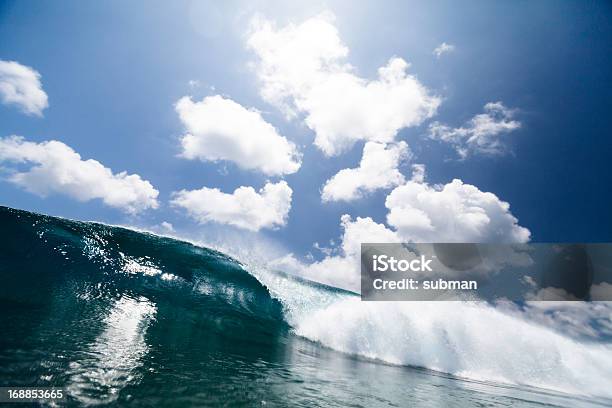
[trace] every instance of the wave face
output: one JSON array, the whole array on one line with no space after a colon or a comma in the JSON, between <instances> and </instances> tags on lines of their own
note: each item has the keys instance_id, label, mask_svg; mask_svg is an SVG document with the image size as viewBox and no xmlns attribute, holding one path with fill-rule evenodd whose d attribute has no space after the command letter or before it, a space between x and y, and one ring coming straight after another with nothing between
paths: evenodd
<instances>
[{"instance_id":1,"label":"wave face","mask_svg":"<svg viewBox=\"0 0 612 408\"><path fill-rule=\"evenodd\" d=\"M428 406L494 404L593 406L611 404L612 352L607 345L582 342L484 306L455 303L366 303L347 292L300 280L253 265L244 265L220 252L168 238L95 223L78 222L0 207L0 328L0 386L64 386L71 405L221 405L364 406L415 405ZM533 387L576 394L570 396Z\"/></svg>"}]
</instances>

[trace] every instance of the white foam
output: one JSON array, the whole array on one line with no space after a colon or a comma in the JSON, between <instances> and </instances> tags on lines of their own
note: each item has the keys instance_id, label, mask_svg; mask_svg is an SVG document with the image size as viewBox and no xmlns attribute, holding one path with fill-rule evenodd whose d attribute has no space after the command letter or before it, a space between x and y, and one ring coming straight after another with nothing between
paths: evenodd
<instances>
[{"instance_id":1,"label":"white foam","mask_svg":"<svg viewBox=\"0 0 612 408\"><path fill-rule=\"evenodd\" d=\"M395 364L423 367L471 379L533 386L573 394L612 398L612 349L609 344L601 344L570 338L556 331L516 315L509 314L483 303L453 302L361 302L357 296L316 287L272 273L258 267L248 268L285 306L288 321L298 335L339 351Z\"/></svg>"}]
</instances>

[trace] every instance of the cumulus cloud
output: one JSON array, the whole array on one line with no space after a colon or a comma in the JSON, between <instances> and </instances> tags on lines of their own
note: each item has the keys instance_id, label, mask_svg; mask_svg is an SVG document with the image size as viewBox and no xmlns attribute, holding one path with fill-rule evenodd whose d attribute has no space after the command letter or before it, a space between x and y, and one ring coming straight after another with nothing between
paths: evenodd
<instances>
[{"instance_id":1,"label":"cumulus cloud","mask_svg":"<svg viewBox=\"0 0 612 408\"><path fill-rule=\"evenodd\" d=\"M498 136L510 132L520 128L521 123L513 119L515 111L504 106L502 102L489 102L484 107L484 113L475 116L463 126L458 128L452 128L446 125L436 122L429 125L429 136L431 139L444 141L453 145L458 154L463 158L467 157L471 153L478 153L491 155L500 154L505 151L505 146Z\"/></svg>"},{"instance_id":2,"label":"cumulus cloud","mask_svg":"<svg viewBox=\"0 0 612 408\"><path fill-rule=\"evenodd\" d=\"M163 221L159 226L160 229L166 232L174 232L174 228L171 222Z\"/></svg>"},{"instance_id":3,"label":"cumulus cloud","mask_svg":"<svg viewBox=\"0 0 612 408\"><path fill-rule=\"evenodd\" d=\"M238 188L231 194L225 193L216 188L210 188L204 187L197 190L182 190L173 194L172 205L186 209L189 216L201 223L215 222L253 231L258 231L263 228L273 229L286 225L288 214L291 207L292 190L284 180L275 184L268 183L258 192L251 187L242 186Z\"/></svg>"},{"instance_id":4,"label":"cumulus cloud","mask_svg":"<svg viewBox=\"0 0 612 408\"><path fill-rule=\"evenodd\" d=\"M602 282L599 284L594 284L591 288L591 292L590 292L592 300L597 301L608 301L612 299L612 284L606 282Z\"/></svg>"},{"instance_id":5,"label":"cumulus cloud","mask_svg":"<svg viewBox=\"0 0 612 408\"><path fill-rule=\"evenodd\" d=\"M360 252L360 246L362 242L400 242L397 235L383 225L375 222L371 217L358 217L354 219L347 213L341 216L341 226L343 233L341 244L336 250L337 254L326 256L323 260L309 264L304 264L291 254L273 261L270 266L286 272L297 274L311 280L337 287L358 292L360 288L359 262Z\"/></svg>"},{"instance_id":6,"label":"cumulus cloud","mask_svg":"<svg viewBox=\"0 0 612 408\"><path fill-rule=\"evenodd\" d=\"M30 115L42 116L43 110L48 107L48 99L47 94L43 91L40 79L40 75L37 71L30 67L22 65L17 62L0 60L0 98L3 104L16 106L23 112Z\"/></svg>"},{"instance_id":7,"label":"cumulus cloud","mask_svg":"<svg viewBox=\"0 0 612 408\"><path fill-rule=\"evenodd\" d=\"M528 301L521 305L507 301L499 301L496 306L499 310L517 317L530 320L569 336L580 339L588 338L601 340L612 337L612 302L608 301L581 302L567 301L572 299L565 297L556 301L547 296L547 301Z\"/></svg>"},{"instance_id":8,"label":"cumulus cloud","mask_svg":"<svg viewBox=\"0 0 612 408\"><path fill-rule=\"evenodd\" d=\"M534 293L530 293L526 294L525 298L530 301L580 301L576 296L562 288L550 287L540 289Z\"/></svg>"},{"instance_id":9,"label":"cumulus cloud","mask_svg":"<svg viewBox=\"0 0 612 408\"><path fill-rule=\"evenodd\" d=\"M244 107L230 99L217 95L207 97L196 103L189 97L183 97L176 103L176 109L187 132L181 139L182 149L182 156L188 159L199 159L205 161L229 160L244 169L257 170L269 175L280 175L294 173L300 168L301 158L295 145L279 134L275 128L264 120L259 112Z\"/></svg>"},{"instance_id":10,"label":"cumulus cloud","mask_svg":"<svg viewBox=\"0 0 612 408\"><path fill-rule=\"evenodd\" d=\"M424 164L413 164L412 167L412 172L411 181L419 183L423 183L425 179L425 173L426 173Z\"/></svg>"},{"instance_id":11,"label":"cumulus cloud","mask_svg":"<svg viewBox=\"0 0 612 408\"><path fill-rule=\"evenodd\" d=\"M509 205L490 192L481 192L478 188L456 179L443 186L431 186L424 182L424 170L422 164L414 167L416 177L393 190L387 197L386 204L388 209L387 222L388 226L377 222L368 217L354 219L348 215L343 215L341 219L343 234L340 246L322 260L311 264L302 263L291 254L275 261L273 265L316 281L355 291L360 290L360 244L370 242L477 242L481 243L494 242L524 243L528 241L530 236L529 230L518 225L518 221L510 212Z\"/></svg>"},{"instance_id":12,"label":"cumulus cloud","mask_svg":"<svg viewBox=\"0 0 612 408\"><path fill-rule=\"evenodd\" d=\"M443 42L435 48L433 52L434 55L438 58L439 58L444 54L452 52L455 50L455 46L451 44L445 43L447 42Z\"/></svg>"},{"instance_id":13,"label":"cumulus cloud","mask_svg":"<svg viewBox=\"0 0 612 408\"><path fill-rule=\"evenodd\" d=\"M357 75L354 68L346 61L349 50L339 37L332 14L324 13L297 25L291 24L278 29L273 22L260 18L254 20L248 40L248 46L257 56L256 72L261 82L261 95L268 102L279 108L290 118L303 113L306 125L316 133L314 144L328 156L337 155L348 149L358 140L374 141L384 143L392 142L400 129L417 125L434 115L441 100L435 96L413 76L406 73L410 65L401 58L393 57L383 66L378 69L378 79L368 80Z\"/></svg>"},{"instance_id":14,"label":"cumulus cloud","mask_svg":"<svg viewBox=\"0 0 612 408\"><path fill-rule=\"evenodd\" d=\"M124 171L116 174L96 160L82 160L80 155L64 143L54 140L38 143L26 141L23 137L11 136L0 139L0 163L10 165L3 170L8 172L7 180L34 194L44 197L54 193L63 194L81 201L87 201L100 198L106 205L124 210L125 212L134 214L147 209L158 207L158 192L149 181L142 179L138 174L128 174ZM15 166L31 165L28 171L18 171Z\"/></svg>"},{"instance_id":15,"label":"cumulus cloud","mask_svg":"<svg viewBox=\"0 0 612 408\"><path fill-rule=\"evenodd\" d=\"M511 214L509 203L500 200L494 193L480 191L477 187L464 183L457 178L444 186L431 186L424 182L422 183L411 181L394 189L387 197L385 205L388 209L387 223L394 228L404 241L421 242L476 242L480 243L499 242L523 243L528 241L530 236L529 230L518 225L518 220Z\"/></svg>"},{"instance_id":16,"label":"cumulus cloud","mask_svg":"<svg viewBox=\"0 0 612 408\"><path fill-rule=\"evenodd\" d=\"M367 142L364 147L363 154L359 167L341 170L326 182L322 190L322 201L351 201L362 197L366 194L376 190L393 187L404 183L405 179L398 169L401 160L407 158L410 154L407 144L403 141L396 144L387 145L383 143Z\"/></svg>"}]
</instances>

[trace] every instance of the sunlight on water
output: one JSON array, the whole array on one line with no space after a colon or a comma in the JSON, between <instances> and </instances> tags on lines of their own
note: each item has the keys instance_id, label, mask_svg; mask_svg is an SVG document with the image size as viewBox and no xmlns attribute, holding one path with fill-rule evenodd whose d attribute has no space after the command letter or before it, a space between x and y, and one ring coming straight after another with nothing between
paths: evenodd
<instances>
[{"instance_id":1,"label":"sunlight on water","mask_svg":"<svg viewBox=\"0 0 612 408\"><path fill-rule=\"evenodd\" d=\"M83 358L70 363L70 383L67 388L71 395L84 404L107 403L114 401L118 396L119 391L127 385L137 380L136 370L142 365L142 359L148 352L149 348L145 341L146 329L155 318L156 310L155 305L142 296L136 299L124 296L115 302L110 311L103 321L105 328L83 354Z\"/></svg>"}]
</instances>

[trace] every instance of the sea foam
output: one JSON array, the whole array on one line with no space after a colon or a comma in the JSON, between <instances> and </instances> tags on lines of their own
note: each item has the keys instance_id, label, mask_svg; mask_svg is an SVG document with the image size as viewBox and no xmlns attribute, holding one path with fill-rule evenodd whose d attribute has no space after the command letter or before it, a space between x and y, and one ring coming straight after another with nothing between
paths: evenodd
<instances>
[{"instance_id":1,"label":"sea foam","mask_svg":"<svg viewBox=\"0 0 612 408\"><path fill-rule=\"evenodd\" d=\"M362 302L358 296L309 284L257 267L247 267L284 306L287 319L296 334L338 351L391 364L422 367L470 379L538 387L565 393L612 398L612 349L611 345L575 339L516 314L512 315L491 305L481 302Z\"/></svg>"}]
</instances>

